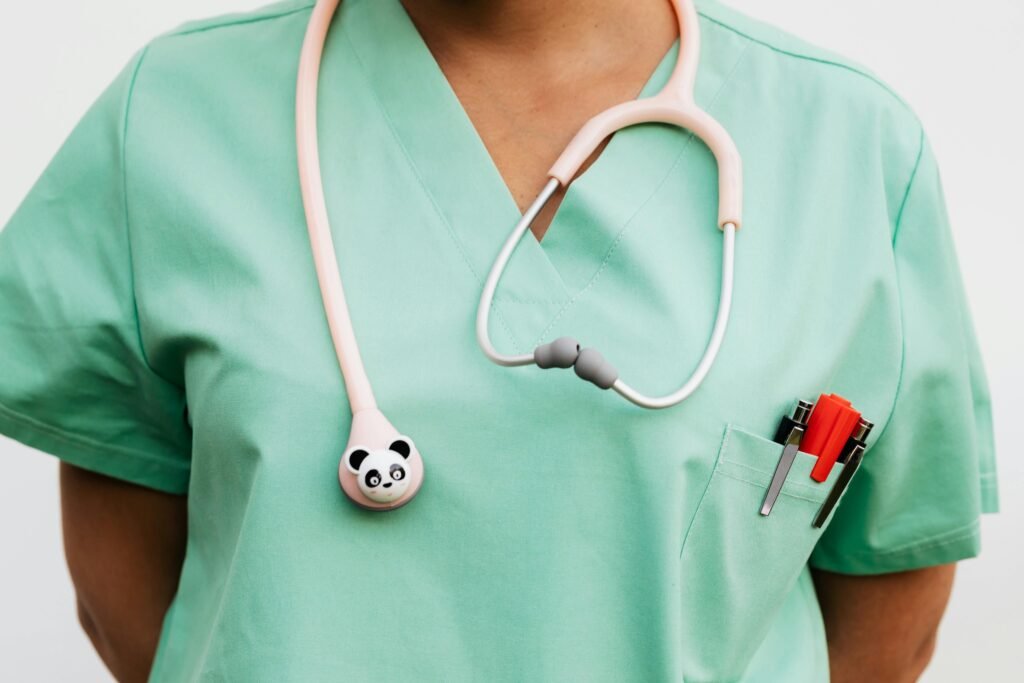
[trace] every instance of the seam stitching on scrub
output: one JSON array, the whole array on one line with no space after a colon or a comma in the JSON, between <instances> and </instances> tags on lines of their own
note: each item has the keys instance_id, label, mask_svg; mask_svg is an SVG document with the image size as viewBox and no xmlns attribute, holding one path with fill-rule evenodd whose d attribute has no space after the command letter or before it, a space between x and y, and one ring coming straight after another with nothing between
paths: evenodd
<instances>
[{"instance_id":1,"label":"seam stitching on scrub","mask_svg":"<svg viewBox=\"0 0 1024 683\"><path fill-rule=\"evenodd\" d=\"M87 329L93 328L110 327L125 328L135 330L137 326L134 321L129 321L81 323L45 325L12 321L4 321L0 320L0 327L38 332L48 332L58 330Z\"/></svg>"},{"instance_id":2,"label":"seam stitching on scrub","mask_svg":"<svg viewBox=\"0 0 1024 683\"><path fill-rule=\"evenodd\" d=\"M751 486L758 489L763 489L765 484L761 482L754 481L720 469L715 471L715 476L719 475ZM784 487L779 494L813 503L821 503L825 496L818 498L812 498L792 492L792 487L788 489Z\"/></svg>"},{"instance_id":3,"label":"seam stitching on scrub","mask_svg":"<svg viewBox=\"0 0 1024 683\"><path fill-rule=\"evenodd\" d=\"M722 457L722 462L751 471L758 474L764 475L768 481L764 482L758 483L759 486L766 486L770 480L773 474L773 470L766 471L726 457ZM813 486L791 482L787 480L785 484L786 489L792 491L792 490L803 491L810 494L820 491Z\"/></svg>"},{"instance_id":4,"label":"seam stitching on scrub","mask_svg":"<svg viewBox=\"0 0 1024 683\"><path fill-rule=\"evenodd\" d=\"M123 220L128 256L129 280L131 291L131 298L137 341L141 358L146 368L157 378L183 392L185 388L158 373L150 363L143 341L137 296L129 214L129 204L127 184L127 144L131 103L137 78L143 62L152 42L145 45L138 55L128 86L122 112L122 124L120 146Z\"/></svg>"},{"instance_id":5,"label":"seam stitching on scrub","mask_svg":"<svg viewBox=\"0 0 1024 683\"><path fill-rule=\"evenodd\" d=\"M191 35L215 29L248 24L266 20L270 20L287 16L308 10L314 6L315 2L299 7L273 14L257 16L245 16L232 19L224 18L223 22L187 29L173 28L157 37L169 37ZM209 21L215 21L211 17Z\"/></svg>"},{"instance_id":6,"label":"seam stitching on scrub","mask_svg":"<svg viewBox=\"0 0 1024 683\"><path fill-rule=\"evenodd\" d=\"M634 223L635 219L660 191L662 187L666 184L679 163L691 146L696 137L692 132L687 130L687 137L672 164L655 189L648 197L632 214L620 230L607 252L598 270L593 274L585 287L567 301L538 337L534 345L540 345L551 329L576 302L598 281L616 252L625 234ZM749 45L745 45L733 65L720 84L718 88L712 96L707 107L708 112L712 109L747 53Z\"/></svg>"},{"instance_id":7,"label":"seam stitching on scrub","mask_svg":"<svg viewBox=\"0 0 1024 683\"><path fill-rule=\"evenodd\" d=\"M114 452L122 453L146 460L181 471L187 472L191 469L183 463L175 460L161 457L149 452L126 447L120 445L96 441L88 437L51 425L19 412L5 405L0 402L0 415L54 438L66 441L71 444L89 449L99 455L104 455Z\"/></svg>"},{"instance_id":8,"label":"seam stitching on scrub","mask_svg":"<svg viewBox=\"0 0 1024 683\"><path fill-rule=\"evenodd\" d=\"M915 161L896 216L892 238L892 244L894 247L900 227L903 215L910 193L919 170L924 150L924 131L923 127L919 127L918 142L919 147Z\"/></svg>"},{"instance_id":9,"label":"seam stitching on scrub","mask_svg":"<svg viewBox=\"0 0 1024 683\"><path fill-rule=\"evenodd\" d=\"M896 283L900 331L900 355L899 368L891 406L886 416L885 421L874 442L879 443L888 430L897 406L903 384L906 364L906 325L900 285L899 269L896 267L895 254L893 254L893 272ZM919 148L914 166L909 177L902 202L894 226L891 246L895 250L895 244L906 203L918 172L923 155L924 147L924 129L920 126L919 141ZM870 451L866 450L865 455Z\"/></svg>"},{"instance_id":10,"label":"seam stitching on scrub","mask_svg":"<svg viewBox=\"0 0 1024 683\"><path fill-rule=\"evenodd\" d=\"M974 521L966 525L929 537L924 540L902 545L891 549L867 551L858 551L843 553L841 555L870 558L912 553L952 544L977 535L981 522L976 518Z\"/></svg>"},{"instance_id":11,"label":"seam stitching on scrub","mask_svg":"<svg viewBox=\"0 0 1024 683\"><path fill-rule=\"evenodd\" d=\"M392 136L402 153L413 174L436 214L445 227L446 232L458 251L478 287L483 287L483 282L473 266L461 243L457 238L447 217L437 203L435 198L423 180L418 167L407 150L403 140L397 131L387 109L381 101L370 79L366 78L369 90L372 94L374 101L387 124ZM342 34L352 53L361 72L366 76L367 70L357 47L349 35L346 24L342 22L340 26ZM519 353L521 348L498 307L494 306L492 301L491 313L501 324L512 343L514 353Z\"/></svg>"},{"instance_id":12,"label":"seam stitching on scrub","mask_svg":"<svg viewBox=\"0 0 1024 683\"><path fill-rule=\"evenodd\" d=\"M702 11L698 11L699 15L711 22L748 40L780 54L794 58L845 70L867 79L874 83L895 99L916 119L917 117L913 110L900 94L877 76L855 66L837 61L805 54L788 50L751 35L721 19L709 15Z\"/></svg>"},{"instance_id":13,"label":"seam stitching on scrub","mask_svg":"<svg viewBox=\"0 0 1024 683\"><path fill-rule=\"evenodd\" d=\"M718 468L719 462L723 454L727 449L732 431L732 425L727 423L724 434L709 476L693 514L687 526L686 532L684 533L680 547L679 556L681 559L697 518L713 481L715 473Z\"/></svg>"},{"instance_id":14,"label":"seam stitching on scrub","mask_svg":"<svg viewBox=\"0 0 1024 683\"><path fill-rule=\"evenodd\" d=\"M965 539L976 537L980 528L979 522L977 520L966 527L964 527L962 532L949 536L941 534L931 538L936 540L926 540L912 545L890 550L873 553L865 553L865 555L874 556L884 556L896 554L901 554L912 553L944 546L959 542Z\"/></svg>"}]
</instances>

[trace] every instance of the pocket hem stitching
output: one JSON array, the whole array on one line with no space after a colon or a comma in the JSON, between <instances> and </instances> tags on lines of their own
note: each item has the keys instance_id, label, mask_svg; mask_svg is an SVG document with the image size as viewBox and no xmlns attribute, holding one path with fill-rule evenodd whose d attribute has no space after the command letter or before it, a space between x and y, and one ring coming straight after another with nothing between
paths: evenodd
<instances>
[{"instance_id":1,"label":"pocket hem stitching","mask_svg":"<svg viewBox=\"0 0 1024 683\"><path fill-rule=\"evenodd\" d=\"M709 476L699 499L693 513L681 542L679 554L680 560L682 557L695 522L701 510L705 499L717 472L718 472L722 454L726 451L729 439L732 432L732 424L727 424Z\"/></svg>"},{"instance_id":2,"label":"pocket hem stitching","mask_svg":"<svg viewBox=\"0 0 1024 683\"><path fill-rule=\"evenodd\" d=\"M827 491L823 493L817 488L803 484L787 481L781 492L784 495L789 495L793 497L797 497L815 502L822 502L827 495ZM722 462L767 476L769 481L774 470L769 471L763 470L729 458L722 458ZM716 467L716 471L741 481L761 487L766 487L768 482L755 482L743 479L735 475L730 475L726 472ZM805 496L798 496L793 490L805 492ZM814 498L805 497L821 493L820 497ZM841 462L836 465L842 466Z\"/></svg>"},{"instance_id":3,"label":"pocket hem stitching","mask_svg":"<svg viewBox=\"0 0 1024 683\"><path fill-rule=\"evenodd\" d=\"M727 472L722 470L717 470L715 474L723 476L739 482L747 484L755 488L761 489L765 488L761 482L755 482ZM780 495L782 495L812 503L819 504L823 502L824 496L821 498L811 498L789 491L783 488Z\"/></svg>"}]
</instances>

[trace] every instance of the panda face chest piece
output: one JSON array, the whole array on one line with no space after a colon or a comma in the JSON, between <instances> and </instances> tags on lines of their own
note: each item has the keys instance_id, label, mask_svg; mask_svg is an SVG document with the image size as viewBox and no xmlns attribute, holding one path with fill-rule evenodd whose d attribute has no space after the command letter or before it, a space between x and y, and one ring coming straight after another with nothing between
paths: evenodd
<instances>
[{"instance_id":1,"label":"panda face chest piece","mask_svg":"<svg viewBox=\"0 0 1024 683\"><path fill-rule=\"evenodd\" d=\"M407 490L410 482L408 462L412 446L404 439L395 439L386 449L370 450L356 447L345 455L345 467L356 476L360 491L369 499L378 503L389 503L403 496Z\"/></svg>"}]
</instances>

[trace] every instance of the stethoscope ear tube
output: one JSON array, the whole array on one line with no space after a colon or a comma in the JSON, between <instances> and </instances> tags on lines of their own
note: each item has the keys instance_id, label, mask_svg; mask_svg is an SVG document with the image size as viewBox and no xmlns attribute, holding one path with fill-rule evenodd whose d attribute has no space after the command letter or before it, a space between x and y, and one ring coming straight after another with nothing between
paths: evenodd
<instances>
[{"instance_id":1,"label":"stethoscope ear tube","mask_svg":"<svg viewBox=\"0 0 1024 683\"><path fill-rule=\"evenodd\" d=\"M673 406L689 397L706 378L719 352L728 323L732 303L735 236L742 223L742 162L737 147L722 125L696 104L694 94L700 39L697 13L692 0L671 0L679 26L680 46L675 67L666 85L654 96L617 105L588 120L549 170L549 180L508 236L497 256L485 281L477 310L476 333L479 346L492 362L507 367L535 364L539 367L573 367L577 375L603 389L610 388L638 406L655 409ZM673 393L659 397L649 397L639 392L620 379L614 366L595 349L582 347L569 337L540 345L531 354L505 355L495 349L489 338L489 314L497 286L513 252L540 212L560 187L567 187L584 162L604 139L623 128L645 122L669 123L688 130L705 143L714 155L718 169L719 191L718 225L723 234L721 281L717 311L709 340L702 356L691 376ZM574 344L577 348L574 356L570 350Z\"/></svg>"},{"instance_id":2,"label":"stethoscope ear tube","mask_svg":"<svg viewBox=\"0 0 1024 683\"><path fill-rule=\"evenodd\" d=\"M543 369L573 367L580 378L588 381L603 389L611 388L631 402L641 407L655 409L671 407L686 399L699 387L709 373L723 342L731 311L733 283L736 225L727 222L723 229L721 281L717 311L708 343L702 356L691 376L675 392L661 397L649 397L636 390L619 378L617 370L595 349L583 347L572 337L563 337L538 346L531 354L505 355L496 350L489 336L489 316L497 286L511 256L535 217L558 186L558 181L552 178L506 240L486 279L477 310L476 331L478 343L485 355L496 364L507 367L535 365Z\"/></svg>"},{"instance_id":3,"label":"stethoscope ear tube","mask_svg":"<svg viewBox=\"0 0 1024 683\"><path fill-rule=\"evenodd\" d=\"M668 123L690 131L710 149L716 160L718 174L719 198L718 226L722 229L731 222L737 230L742 226L742 160L734 141L722 125L696 104L694 95L701 40L698 15L692 0L670 0L675 13L679 34L679 49L673 72L661 90L653 96L619 104L595 115L584 124L549 170L549 177L557 179L563 187L568 187L582 165L605 139L620 129L646 122Z\"/></svg>"}]
</instances>

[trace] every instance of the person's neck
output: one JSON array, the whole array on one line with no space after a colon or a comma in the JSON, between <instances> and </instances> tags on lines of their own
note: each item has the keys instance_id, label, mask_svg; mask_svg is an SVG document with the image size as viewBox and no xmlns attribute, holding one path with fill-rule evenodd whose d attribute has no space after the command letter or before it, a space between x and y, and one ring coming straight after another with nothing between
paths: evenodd
<instances>
[{"instance_id":1,"label":"person's neck","mask_svg":"<svg viewBox=\"0 0 1024 683\"><path fill-rule=\"evenodd\" d=\"M637 46L652 43L669 45L677 33L672 7L668 0L477 0L400 0L411 19L433 48L448 52L471 53L485 50L491 55L503 53L508 56L527 57L537 65L567 66L596 57L603 62L611 55L626 57L636 52Z\"/></svg>"}]
</instances>

